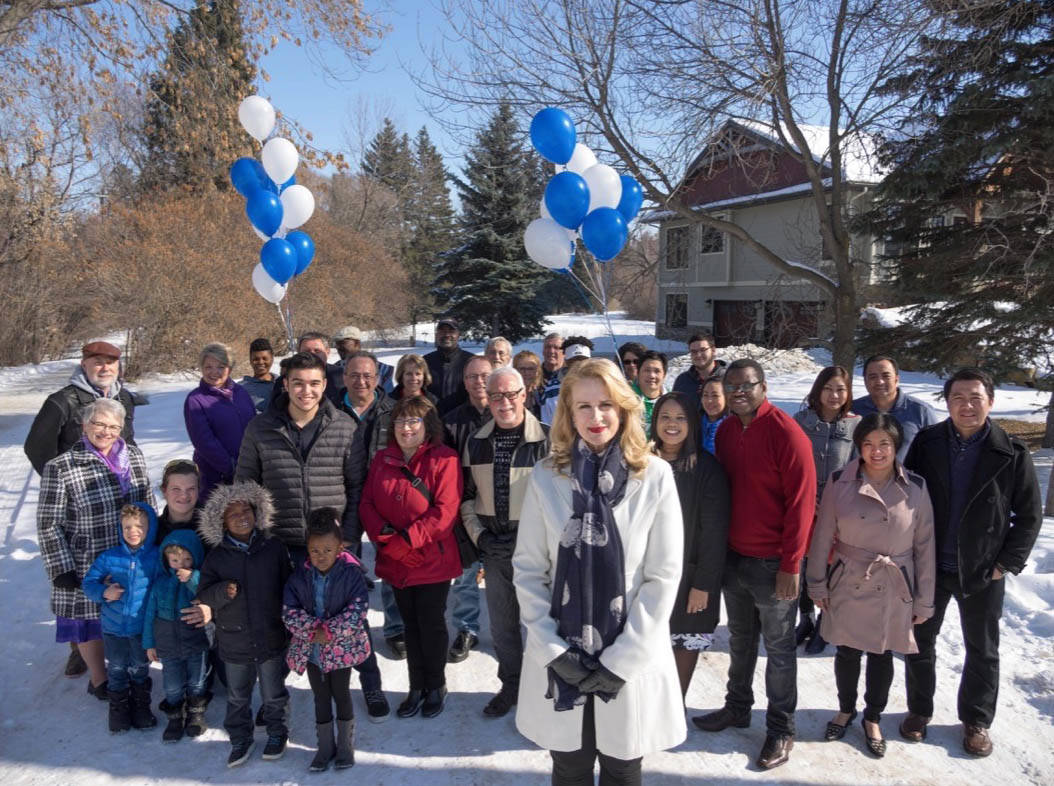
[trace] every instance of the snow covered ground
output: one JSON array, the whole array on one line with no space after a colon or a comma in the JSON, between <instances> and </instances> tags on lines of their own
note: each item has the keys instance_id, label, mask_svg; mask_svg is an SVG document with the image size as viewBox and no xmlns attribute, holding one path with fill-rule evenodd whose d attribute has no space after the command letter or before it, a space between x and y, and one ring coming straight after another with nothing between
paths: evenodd
<instances>
[{"instance_id":1,"label":"snow covered ground","mask_svg":"<svg viewBox=\"0 0 1054 786\"><path fill-rule=\"evenodd\" d=\"M282 761L266 763L257 757L239 770L224 769L229 744L222 729L223 695L210 706L207 718L213 728L197 740L162 746L159 730L112 737L106 732L106 706L85 695L86 677L68 681L60 676L67 649L56 644L44 572L40 564L35 525L38 479L21 451L25 434L45 395L64 385L75 360L0 370L0 633L9 642L0 649L0 776L2 784L132 783L287 783L440 784L545 783L550 769L549 757L517 734L512 714L500 720L484 719L480 710L498 686L484 603L481 645L465 662L447 667L450 696L445 712L436 719L389 720L380 726L367 723L359 691L354 690L358 718L356 766L348 772L307 775L315 733L307 678L291 679L291 746ZM887 757L876 761L862 751L862 730L853 725L843 742L822 742L823 727L836 708L831 654L799 657L798 734L790 762L772 773L757 773L752 763L764 739L763 657L755 681L756 704L750 728L709 735L690 727L687 741L673 751L645 757L645 783L738 783L760 781L795 784L904 783L917 784L1054 783L1054 529L1049 518L1024 574L1008 578L1003 622L1001 695L993 735L996 750L990 758L976 761L962 751L955 706L963 650L954 605L950 606L939 647L937 709L927 742L915 746L901 741L895 730L905 710L902 668L898 668L883 729L890 742ZM156 482L165 461L191 453L182 422L182 402L198 377L190 373L148 377L132 386L152 399L136 413L137 438ZM769 397L780 407L795 412L827 358L820 352L796 352L761 359L769 372ZM687 700L689 716L721 705L728 663L727 639L721 626L713 650L702 656ZM1029 389L1006 386L997 392L994 416L1041 421L1044 397ZM599 337L598 352L613 352L602 318L578 315L553 317L555 331ZM684 344L655 341L652 323L615 319L617 341L636 340L680 355ZM407 688L406 664L390 660L382 642L380 662L390 702L397 703ZM932 399L941 382L928 374L904 374L903 389ZM1049 449L1034 455L1045 490L1052 459ZM418 352L431 345L431 326L420 326ZM384 347L378 354L392 362L409 347ZM380 611L370 611L371 624L381 625ZM155 678L154 702L160 700L159 671ZM863 392L858 368L854 389ZM524 346L539 352L540 340Z\"/></svg>"}]
</instances>

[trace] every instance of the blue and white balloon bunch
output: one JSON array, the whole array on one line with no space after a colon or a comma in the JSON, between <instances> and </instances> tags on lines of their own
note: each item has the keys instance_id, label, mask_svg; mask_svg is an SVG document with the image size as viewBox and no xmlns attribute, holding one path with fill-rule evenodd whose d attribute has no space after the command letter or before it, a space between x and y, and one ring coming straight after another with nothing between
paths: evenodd
<instances>
[{"instance_id":1,"label":"blue and white balloon bunch","mask_svg":"<svg viewBox=\"0 0 1054 786\"><path fill-rule=\"evenodd\" d=\"M631 176L618 174L612 167L598 162L596 156L587 146L578 142L573 123L567 112L549 106L537 113L532 120L530 130L532 144L541 156L555 164L557 172L547 185L541 207L541 217L531 222L526 229L524 239L526 251L532 260L548 269L565 270L574 262L574 243L580 232L583 243L596 259L603 262L613 258L621 251L628 239L628 224L639 212L643 199L641 187Z\"/></svg>"},{"instance_id":2,"label":"blue and white balloon bunch","mask_svg":"<svg viewBox=\"0 0 1054 786\"><path fill-rule=\"evenodd\" d=\"M236 190L246 198L246 212L255 232L264 242L260 252L260 260L252 272L252 283L258 294L271 303L279 303L285 295L288 282L309 268L315 252L314 242L308 234L297 229L312 216L316 202L310 190L296 183L294 174L299 162L298 150L287 138L270 137L275 125L275 110L265 98L254 95L243 100L239 106L238 115L243 128L255 139L263 144L260 161L247 157L239 158L230 168L231 181Z\"/></svg>"}]
</instances>

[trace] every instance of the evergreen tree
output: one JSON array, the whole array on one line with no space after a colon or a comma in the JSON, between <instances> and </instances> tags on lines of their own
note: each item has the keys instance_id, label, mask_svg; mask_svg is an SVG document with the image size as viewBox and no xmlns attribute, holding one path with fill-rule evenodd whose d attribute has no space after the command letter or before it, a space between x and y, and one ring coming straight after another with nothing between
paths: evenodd
<instances>
[{"instance_id":1,"label":"evergreen tree","mask_svg":"<svg viewBox=\"0 0 1054 786\"><path fill-rule=\"evenodd\" d=\"M400 202L404 204L413 184L414 160L408 135L404 133L400 135L392 121L385 117L382 128L371 141L362 161L362 172L399 195Z\"/></svg>"},{"instance_id":2,"label":"evergreen tree","mask_svg":"<svg viewBox=\"0 0 1054 786\"><path fill-rule=\"evenodd\" d=\"M504 103L499 106L487 127L478 134L475 145L466 155L467 165L461 178L454 177L462 205L460 246L444 255L436 269L433 292L443 313L458 318L464 332L478 338L501 335L514 343L543 332L545 311L535 295L546 278L546 272L527 258L523 245L523 234L528 223L537 216L540 193L534 173L538 168L536 156L521 144L522 135L510 106Z\"/></svg>"},{"instance_id":3,"label":"evergreen tree","mask_svg":"<svg viewBox=\"0 0 1054 786\"><path fill-rule=\"evenodd\" d=\"M150 77L145 121L142 133L147 154L139 182L144 189L160 189L181 186L197 190L214 187L222 190L230 187L229 167L238 157L254 155L254 142L239 125L237 110L239 102L253 91L256 66L248 59L239 0L196 0L193 8L168 37L168 52L159 71Z\"/></svg>"},{"instance_id":4,"label":"evergreen tree","mask_svg":"<svg viewBox=\"0 0 1054 786\"><path fill-rule=\"evenodd\" d=\"M411 319L414 323L431 315L433 303L430 290L436 262L440 253L450 248L454 241L455 217L447 185L449 177L445 169L442 157L431 141L426 128L422 127L415 138L413 153L415 169L413 185L407 198L406 215L410 237L404 256L404 263L410 278L411 287L415 294Z\"/></svg>"},{"instance_id":5,"label":"evergreen tree","mask_svg":"<svg viewBox=\"0 0 1054 786\"><path fill-rule=\"evenodd\" d=\"M960 0L950 5L947 33L927 41L912 69L888 87L919 98L900 138L885 145L884 158L891 171L880 189L878 207L870 217L877 235L887 237L886 249L908 302L921 303L895 335L878 330L865 337L871 348L904 342L923 364L937 370L974 362L1000 377L1039 358L1050 358L1054 313L1054 256L1051 231L1054 206L1050 198L1054 162L1054 0L977 3Z\"/></svg>"}]
</instances>

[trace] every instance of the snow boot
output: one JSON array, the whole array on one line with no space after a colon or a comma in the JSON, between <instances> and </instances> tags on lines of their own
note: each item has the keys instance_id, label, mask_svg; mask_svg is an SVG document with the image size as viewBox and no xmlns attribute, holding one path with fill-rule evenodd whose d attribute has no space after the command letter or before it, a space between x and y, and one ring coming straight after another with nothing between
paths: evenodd
<instances>
[{"instance_id":1,"label":"snow boot","mask_svg":"<svg viewBox=\"0 0 1054 786\"><path fill-rule=\"evenodd\" d=\"M179 741L184 735L184 712L185 706L182 700L175 705L171 705L165 700L159 705L159 709L166 713L168 720L168 724L164 730L162 739L163 743L174 743Z\"/></svg>"},{"instance_id":2,"label":"snow boot","mask_svg":"<svg viewBox=\"0 0 1054 786\"><path fill-rule=\"evenodd\" d=\"M188 737L196 737L201 735L208 728L204 717L208 701L207 696L202 696L196 697L192 696L187 699L186 706L186 713L185 732Z\"/></svg>"},{"instance_id":3,"label":"snow boot","mask_svg":"<svg viewBox=\"0 0 1054 786\"><path fill-rule=\"evenodd\" d=\"M131 727L131 691L127 689L121 692L109 691L109 713L108 720L110 734L118 734L128 731Z\"/></svg>"},{"instance_id":4,"label":"snow boot","mask_svg":"<svg viewBox=\"0 0 1054 786\"><path fill-rule=\"evenodd\" d=\"M151 696L151 683L149 680L140 684L133 684L131 688L131 727L142 730L157 727L157 720L150 710Z\"/></svg>"},{"instance_id":5,"label":"snow boot","mask_svg":"<svg viewBox=\"0 0 1054 786\"><path fill-rule=\"evenodd\" d=\"M333 731L334 723L330 722L316 724L318 744L318 750L309 767L309 772L323 772L327 770L336 753Z\"/></svg>"},{"instance_id":6,"label":"snow boot","mask_svg":"<svg viewBox=\"0 0 1054 786\"><path fill-rule=\"evenodd\" d=\"M345 769L351 767L355 764L353 739L355 724L355 719L343 720L336 720L337 728L336 742L337 746L335 764L336 769Z\"/></svg>"}]
</instances>

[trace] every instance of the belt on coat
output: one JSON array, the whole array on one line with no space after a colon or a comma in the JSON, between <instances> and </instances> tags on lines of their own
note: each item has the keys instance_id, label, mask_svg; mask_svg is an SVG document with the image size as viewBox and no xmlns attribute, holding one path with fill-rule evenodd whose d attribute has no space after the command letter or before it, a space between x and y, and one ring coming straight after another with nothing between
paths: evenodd
<instances>
[{"instance_id":1,"label":"belt on coat","mask_svg":"<svg viewBox=\"0 0 1054 786\"><path fill-rule=\"evenodd\" d=\"M910 549L896 555L886 555L840 542L835 545L834 552L846 559L867 564L864 576L864 581L870 581L874 569L888 569L891 576L896 576L895 580L903 592L902 597L907 602L913 601L913 589L905 567L898 564L896 560L905 560L911 558L914 551Z\"/></svg>"}]
</instances>

